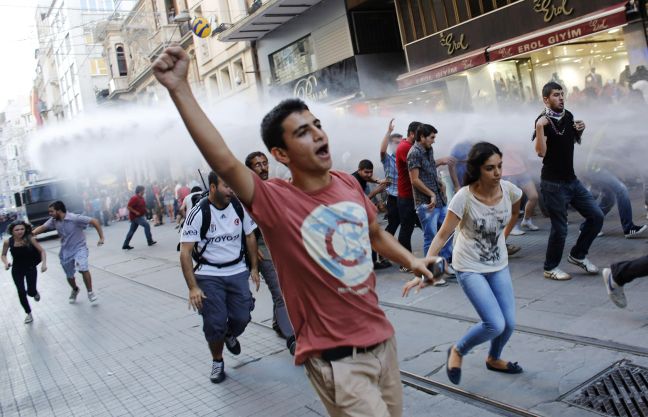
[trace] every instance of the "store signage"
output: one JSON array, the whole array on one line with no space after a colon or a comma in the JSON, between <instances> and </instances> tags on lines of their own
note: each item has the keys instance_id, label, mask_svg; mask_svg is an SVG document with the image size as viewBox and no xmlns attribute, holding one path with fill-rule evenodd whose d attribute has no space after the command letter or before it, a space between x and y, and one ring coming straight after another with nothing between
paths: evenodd
<instances>
[{"instance_id":1,"label":"store signage","mask_svg":"<svg viewBox=\"0 0 648 417\"><path fill-rule=\"evenodd\" d=\"M303 100L314 101L322 101L328 99L328 88L322 86L318 86L318 81L316 75L311 75L309 76L298 80L293 89L293 96Z\"/></svg>"},{"instance_id":2,"label":"store signage","mask_svg":"<svg viewBox=\"0 0 648 417\"><path fill-rule=\"evenodd\" d=\"M468 49L469 45L465 40L465 34L461 34L458 41L455 41L454 34L450 33L446 35L443 31L439 34L440 38L440 44L447 48L447 55L453 55L456 51L460 50L464 50Z\"/></svg>"},{"instance_id":3,"label":"store signage","mask_svg":"<svg viewBox=\"0 0 648 417\"><path fill-rule=\"evenodd\" d=\"M522 36L532 32L549 28L550 26L562 24L586 15L603 10L615 4L612 0L521 0L453 27L452 32L452 38L448 39L449 32L439 32L405 45L406 53L410 70L412 71L438 63L447 59L449 54L468 53L486 49L489 46Z\"/></svg>"},{"instance_id":4,"label":"store signage","mask_svg":"<svg viewBox=\"0 0 648 417\"><path fill-rule=\"evenodd\" d=\"M615 27L624 24L626 21L625 10L600 18L598 18L559 30L551 32L502 47L495 46L489 49L489 57L491 61L504 59L519 55L581 37L589 35Z\"/></svg>"},{"instance_id":5,"label":"store signage","mask_svg":"<svg viewBox=\"0 0 648 417\"><path fill-rule=\"evenodd\" d=\"M474 54L447 64L443 64L418 71L413 74L405 74L397 79L398 89L404 89L428 83L487 63L485 52L479 54Z\"/></svg>"},{"instance_id":6,"label":"store signage","mask_svg":"<svg viewBox=\"0 0 648 417\"><path fill-rule=\"evenodd\" d=\"M556 2L553 0L534 0L533 9L538 13L544 14L543 15L544 22L550 22L557 16L563 15L568 16L574 12L573 8L569 7L568 2L570 0L559 0ZM554 4L559 2L559 5Z\"/></svg>"}]
</instances>

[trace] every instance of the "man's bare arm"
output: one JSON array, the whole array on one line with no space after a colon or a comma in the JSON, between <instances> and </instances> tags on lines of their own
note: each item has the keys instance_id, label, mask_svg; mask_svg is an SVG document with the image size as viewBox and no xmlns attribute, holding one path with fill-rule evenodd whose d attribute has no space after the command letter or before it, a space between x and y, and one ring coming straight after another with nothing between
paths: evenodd
<instances>
[{"instance_id":1,"label":"man's bare arm","mask_svg":"<svg viewBox=\"0 0 648 417\"><path fill-rule=\"evenodd\" d=\"M232 189L244 204L251 204L254 192L253 173L233 155L221 135L204 113L194 96L187 80L189 58L186 52L179 46L171 46L165 50L153 64L153 72L158 81L167 89L183 120L192 138L200 151L210 166Z\"/></svg>"},{"instance_id":2,"label":"man's bare arm","mask_svg":"<svg viewBox=\"0 0 648 417\"><path fill-rule=\"evenodd\" d=\"M386 155L387 150L390 137L394 129L394 119L391 119L389 123L388 128L384 137L380 145L380 160L383 161Z\"/></svg>"},{"instance_id":3,"label":"man's bare arm","mask_svg":"<svg viewBox=\"0 0 648 417\"><path fill-rule=\"evenodd\" d=\"M546 143L547 139L544 133L544 128L548 123L547 117L541 117L536 123L536 131L535 146L535 150L537 155L542 158L545 156L547 149L547 145Z\"/></svg>"}]
</instances>

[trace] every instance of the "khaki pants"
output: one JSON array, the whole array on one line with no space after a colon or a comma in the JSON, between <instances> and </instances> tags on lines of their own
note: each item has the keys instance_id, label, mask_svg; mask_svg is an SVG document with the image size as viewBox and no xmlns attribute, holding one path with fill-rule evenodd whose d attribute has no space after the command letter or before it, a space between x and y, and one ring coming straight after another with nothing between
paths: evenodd
<instances>
[{"instance_id":1,"label":"khaki pants","mask_svg":"<svg viewBox=\"0 0 648 417\"><path fill-rule=\"evenodd\" d=\"M305 363L306 374L331 417L402 417L402 387L397 357L395 337L393 337L378 346L369 353L358 353L337 361L328 362L320 358L309 358Z\"/></svg>"}]
</instances>

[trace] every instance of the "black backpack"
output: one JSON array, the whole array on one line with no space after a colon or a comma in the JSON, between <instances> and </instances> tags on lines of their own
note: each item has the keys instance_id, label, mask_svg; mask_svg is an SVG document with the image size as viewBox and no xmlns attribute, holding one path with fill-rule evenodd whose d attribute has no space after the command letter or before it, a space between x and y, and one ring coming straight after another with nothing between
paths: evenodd
<instances>
[{"instance_id":1,"label":"black backpack","mask_svg":"<svg viewBox=\"0 0 648 417\"><path fill-rule=\"evenodd\" d=\"M244 220L245 214L242 205L238 199L232 198L231 203L241 223L241 248L239 256L235 259L231 261L219 264L210 262L205 259L203 255L210 241L206 241L202 249L198 249L198 242L195 243L192 253L192 257L196 264L193 271L196 271L200 265L204 264L220 268L224 268L230 266L238 264L244 258L248 263L247 254L246 237L244 231ZM208 198L204 197L197 204L200 208L202 216L202 221L200 231L200 242L206 240L206 235L211 223L211 217L210 202Z\"/></svg>"},{"instance_id":2,"label":"black backpack","mask_svg":"<svg viewBox=\"0 0 648 417\"><path fill-rule=\"evenodd\" d=\"M27 242L26 247L28 248L30 257L30 261L31 265L36 266L41 263L42 259L41 258L41 254L29 241L27 238ZM15 244L14 239L15 238L11 237L9 239L9 245L13 250Z\"/></svg>"}]
</instances>

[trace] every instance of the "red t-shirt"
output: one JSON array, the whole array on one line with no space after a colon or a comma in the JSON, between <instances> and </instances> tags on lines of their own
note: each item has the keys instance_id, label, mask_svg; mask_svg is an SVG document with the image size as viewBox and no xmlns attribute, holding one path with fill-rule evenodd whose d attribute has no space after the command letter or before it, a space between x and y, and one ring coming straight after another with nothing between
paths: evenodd
<instances>
[{"instance_id":1,"label":"red t-shirt","mask_svg":"<svg viewBox=\"0 0 648 417\"><path fill-rule=\"evenodd\" d=\"M179 200L180 204L184 201L185 197L190 193L190 188L186 186L183 186L179 188L177 194L178 202Z\"/></svg>"},{"instance_id":2,"label":"red t-shirt","mask_svg":"<svg viewBox=\"0 0 648 417\"><path fill-rule=\"evenodd\" d=\"M129 220L133 221L132 220L146 213L146 204L144 198L138 195L134 195L129 199L128 206L137 211L140 215L136 215L129 210Z\"/></svg>"},{"instance_id":3,"label":"red t-shirt","mask_svg":"<svg viewBox=\"0 0 648 417\"><path fill-rule=\"evenodd\" d=\"M396 166L398 174L397 184L398 196L400 198L413 198L412 184L410 180L407 159L408 154L413 145L405 139L403 139L396 149Z\"/></svg>"},{"instance_id":4,"label":"red t-shirt","mask_svg":"<svg viewBox=\"0 0 648 417\"><path fill-rule=\"evenodd\" d=\"M331 184L315 192L304 192L285 180L275 179L264 181L254 174L255 191L251 206L246 208L260 227L276 268L289 316L297 338L296 364L301 364L309 357L331 348L341 346L369 346L385 341L395 332L378 303L378 297L375 291L376 278L373 270L368 225L376 219L376 211L353 176L342 172L331 171Z\"/></svg>"}]
</instances>

